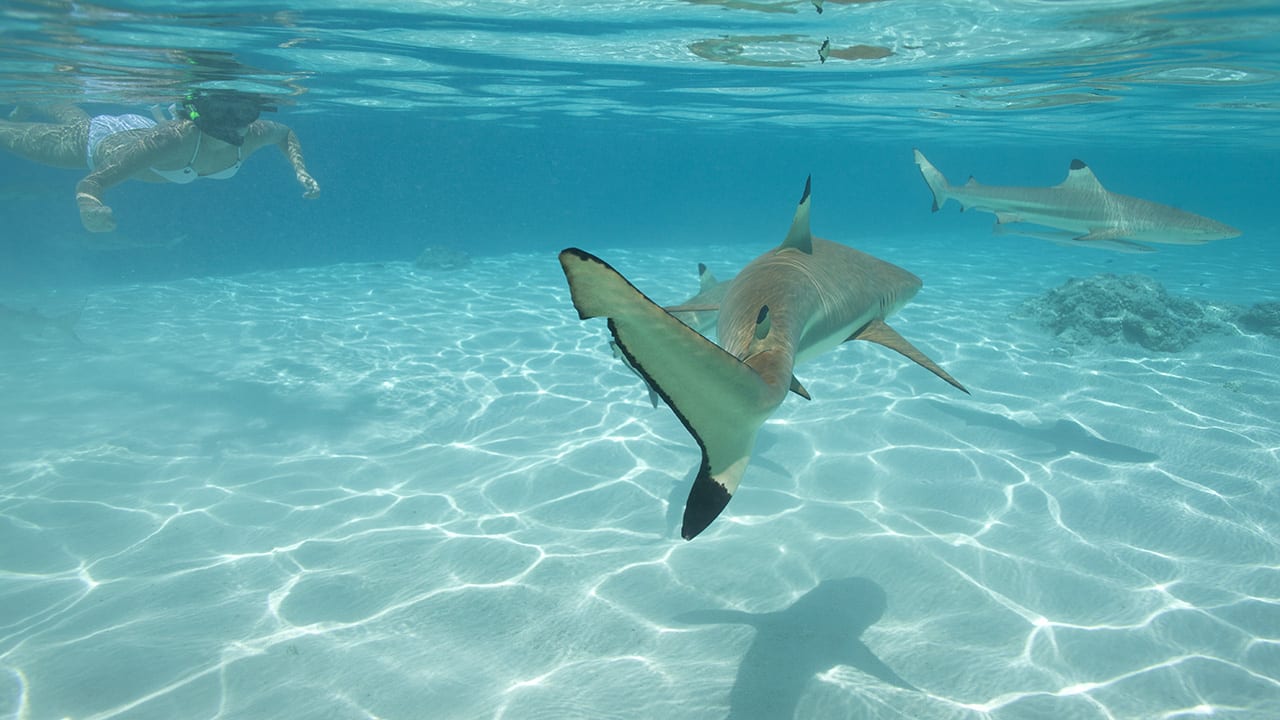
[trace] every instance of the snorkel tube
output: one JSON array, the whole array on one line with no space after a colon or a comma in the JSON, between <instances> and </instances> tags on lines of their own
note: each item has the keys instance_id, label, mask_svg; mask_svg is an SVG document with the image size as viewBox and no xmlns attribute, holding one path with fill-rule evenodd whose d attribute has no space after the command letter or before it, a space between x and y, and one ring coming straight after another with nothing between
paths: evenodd
<instances>
[{"instance_id":1,"label":"snorkel tube","mask_svg":"<svg viewBox=\"0 0 1280 720\"><path fill-rule=\"evenodd\" d=\"M208 91L198 90L188 94L182 105L183 114L203 132L210 136L234 146L242 146L248 126L257 119L262 111L275 111L276 107L265 104L259 99L251 95L230 91Z\"/></svg>"}]
</instances>

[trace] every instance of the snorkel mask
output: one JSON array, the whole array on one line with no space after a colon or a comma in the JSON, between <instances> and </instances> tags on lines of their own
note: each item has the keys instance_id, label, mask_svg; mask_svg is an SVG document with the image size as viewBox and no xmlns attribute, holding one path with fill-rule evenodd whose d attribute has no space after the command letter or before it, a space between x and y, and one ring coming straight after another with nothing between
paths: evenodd
<instances>
[{"instance_id":1,"label":"snorkel mask","mask_svg":"<svg viewBox=\"0 0 1280 720\"><path fill-rule=\"evenodd\" d=\"M259 117L262 110L274 111L275 107L263 105L254 98L234 93L197 93L188 96L183 106L186 116L203 132L219 140L235 146L242 146L249 125Z\"/></svg>"}]
</instances>

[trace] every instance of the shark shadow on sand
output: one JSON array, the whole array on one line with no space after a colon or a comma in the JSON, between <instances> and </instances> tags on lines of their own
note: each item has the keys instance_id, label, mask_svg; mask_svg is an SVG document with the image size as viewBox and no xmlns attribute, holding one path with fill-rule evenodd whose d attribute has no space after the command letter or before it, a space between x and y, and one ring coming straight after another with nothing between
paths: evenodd
<instances>
[{"instance_id":1,"label":"shark shadow on sand","mask_svg":"<svg viewBox=\"0 0 1280 720\"><path fill-rule=\"evenodd\" d=\"M59 346L82 347L84 343L76 332L75 328L79 321L86 302L82 300L75 309L55 314L46 314L33 308L23 308L0 304L0 351L43 346Z\"/></svg>"},{"instance_id":2,"label":"shark shadow on sand","mask_svg":"<svg viewBox=\"0 0 1280 720\"><path fill-rule=\"evenodd\" d=\"M878 584L865 578L853 577L823 581L784 610L756 614L730 610L698 610L677 615L675 621L684 624L746 624L756 629L755 637L740 665L729 699L728 720L792 718L805 690L814 677L839 665L849 666L896 687L909 690L918 690L882 661L860 639L861 635L881 618L887 607L886 593Z\"/></svg>"},{"instance_id":3,"label":"shark shadow on sand","mask_svg":"<svg viewBox=\"0 0 1280 720\"><path fill-rule=\"evenodd\" d=\"M323 398L319 393L292 390L281 384L252 379L236 378L176 362L155 361L135 375L99 379L97 388L136 399L140 405L160 408L172 418L185 424L189 436L198 441L202 452L216 457L273 444L309 440L320 442L337 442L347 437L358 428L383 416L374 394L353 392Z\"/></svg>"},{"instance_id":4,"label":"shark shadow on sand","mask_svg":"<svg viewBox=\"0 0 1280 720\"><path fill-rule=\"evenodd\" d=\"M1020 423L1002 415L967 408L952 406L942 402L928 401L930 406L963 421L966 425L987 427L1033 441L1047 447L1044 451L1024 455L1030 460L1050 460L1065 457L1073 453L1105 461L1125 463L1150 463L1159 459L1159 455L1129 446L1108 441L1096 435L1078 423L1064 419L1033 426Z\"/></svg>"}]
</instances>

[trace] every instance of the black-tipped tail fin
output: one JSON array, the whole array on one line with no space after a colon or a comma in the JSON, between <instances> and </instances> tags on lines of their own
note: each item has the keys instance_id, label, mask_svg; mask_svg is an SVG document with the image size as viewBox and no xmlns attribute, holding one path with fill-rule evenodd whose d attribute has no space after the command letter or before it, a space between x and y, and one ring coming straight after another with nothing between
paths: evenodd
<instances>
[{"instance_id":1,"label":"black-tipped tail fin","mask_svg":"<svg viewBox=\"0 0 1280 720\"><path fill-rule=\"evenodd\" d=\"M562 250L559 257L571 291L572 300L581 318L608 317L608 326L618 347L630 365L675 413L703 451L682 534L687 539L698 535L723 509L739 485L751 455L757 431L786 395L786 388L774 388L752 369L652 302L606 262L577 248Z\"/></svg>"}]
</instances>

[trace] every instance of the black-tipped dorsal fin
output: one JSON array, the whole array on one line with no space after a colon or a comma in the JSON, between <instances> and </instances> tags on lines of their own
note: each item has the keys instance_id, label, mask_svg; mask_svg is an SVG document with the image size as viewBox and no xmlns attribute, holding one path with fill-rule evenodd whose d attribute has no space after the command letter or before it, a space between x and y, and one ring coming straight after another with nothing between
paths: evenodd
<instances>
[{"instance_id":1,"label":"black-tipped dorsal fin","mask_svg":"<svg viewBox=\"0 0 1280 720\"><path fill-rule=\"evenodd\" d=\"M807 390L793 374L792 376L789 391L794 393L807 400L811 400L812 398Z\"/></svg>"},{"instance_id":2,"label":"black-tipped dorsal fin","mask_svg":"<svg viewBox=\"0 0 1280 720\"><path fill-rule=\"evenodd\" d=\"M967 389L899 334L881 320L873 320L848 338L848 340L862 340L879 344L899 353L928 370L958 389L969 394Z\"/></svg>"},{"instance_id":3,"label":"black-tipped dorsal fin","mask_svg":"<svg viewBox=\"0 0 1280 720\"><path fill-rule=\"evenodd\" d=\"M768 336L771 328L771 320L768 305L762 305L758 313L755 330L755 340L762 340Z\"/></svg>"},{"instance_id":4,"label":"black-tipped dorsal fin","mask_svg":"<svg viewBox=\"0 0 1280 720\"><path fill-rule=\"evenodd\" d=\"M700 291L706 291L716 286L719 282L704 263L699 263L698 268L700 287Z\"/></svg>"},{"instance_id":5,"label":"black-tipped dorsal fin","mask_svg":"<svg viewBox=\"0 0 1280 720\"><path fill-rule=\"evenodd\" d=\"M1067 176L1059 187L1073 188L1085 190L1102 190L1102 186L1090 168L1082 161L1078 159L1072 159Z\"/></svg>"},{"instance_id":6,"label":"black-tipped dorsal fin","mask_svg":"<svg viewBox=\"0 0 1280 720\"><path fill-rule=\"evenodd\" d=\"M753 357L764 349L763 343L770 333L771 327L771 319L769 305L762 305L758 312L753 337L750 342L744 357L749 358Z\"/></svg>"},{"instance_id":7,"label":"black-tipped dorsal fin","mask_svg":"<svg viewBox=\"0 0 1280 720\"><path fill-rule=\"evenodd\" d=\"M795 214L789 231L779 250L790 248L798 250L808 254L812 254L812 237L810 232L809 213L810 206L811 176L806 179L804 192Z\"/></svg>"}]
</instances>

